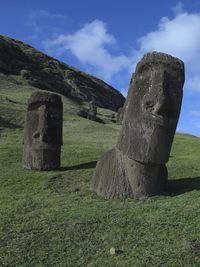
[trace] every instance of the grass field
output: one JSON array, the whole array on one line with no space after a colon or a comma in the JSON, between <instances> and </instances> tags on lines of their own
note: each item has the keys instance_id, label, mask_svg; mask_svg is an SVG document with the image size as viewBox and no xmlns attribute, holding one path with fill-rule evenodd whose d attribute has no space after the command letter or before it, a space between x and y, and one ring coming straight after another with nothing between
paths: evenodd
<instances>
[{"instance_id":1,"label":"grass field","mask_svg":"<svg viewBox=\"0 0 200 267\"><path fill-rule=\"evenodd\" d=\"M62 167L57 171L42 172L23 170L21 164L22 153L23 121L27 98L34 89L23 83L15 77L0 76L0 266L13 267L49 267L54 266L87 267L156 267L160 266L169 267L200 267L200 139L187 135L180 134L176 135L168 166L170 180L169 185L169 195L150 198L142 201L129 199L124 201L116 200L104 200L89 190L90 180L94 170L96 162L103 153L114 145L120 128L117 124L108 121L104 124L89 121L80 117L75 114L76 109L80 108L80 104L64 99L64 143L62 149ZM111 116L112 112L101 109L102 118ZM114 255L110 254L110 247L114 247L118 252Z\"/></svg>"}]
</instances>

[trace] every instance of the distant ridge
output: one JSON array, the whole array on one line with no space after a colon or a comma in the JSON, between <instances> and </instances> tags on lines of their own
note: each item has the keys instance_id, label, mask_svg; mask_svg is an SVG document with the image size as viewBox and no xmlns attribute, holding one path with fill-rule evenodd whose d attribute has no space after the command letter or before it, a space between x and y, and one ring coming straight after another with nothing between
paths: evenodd
<instances>
[{"instance_id":1,"label":"distant ridge","mask_svg":"<svg viewBox=\"0 0 200 267\"><path fill-rule=\"evenodd\" d=\"M55 59L20 41L9 37L0 35L0 72L5 74L20 75L22 79L27 80L29 84L37 88L59 93L65 96L82 101L88 101L95 99L98 106L116 111L118 108L123 106L125 99L121 93L103 81Z\"/></svg>"}]
</instances>

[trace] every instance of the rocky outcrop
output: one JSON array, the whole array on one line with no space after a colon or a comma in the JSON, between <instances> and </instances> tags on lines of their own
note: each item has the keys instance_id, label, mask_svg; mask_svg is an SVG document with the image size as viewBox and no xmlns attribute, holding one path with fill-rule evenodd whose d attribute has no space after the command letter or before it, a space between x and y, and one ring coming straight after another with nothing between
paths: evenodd
<instances>
[{"instance_id":1,"label":"rocky outcrop","mask_svg":"<svg viewBox=\"0 0 200 267\"><path fill-rule=\"evenodd\" d=\"M89 101L94 99L97 105L97 106L117 111L119 107L123 106L125 99L121 93L103 81L59 61L49 56L20 41L4 36L0 35L0 72L7 74L20 75L23 79L27 80L29 84L38 88L62 94L66 96L75 98L82 101Z\"/></svg>"}]
</instances>

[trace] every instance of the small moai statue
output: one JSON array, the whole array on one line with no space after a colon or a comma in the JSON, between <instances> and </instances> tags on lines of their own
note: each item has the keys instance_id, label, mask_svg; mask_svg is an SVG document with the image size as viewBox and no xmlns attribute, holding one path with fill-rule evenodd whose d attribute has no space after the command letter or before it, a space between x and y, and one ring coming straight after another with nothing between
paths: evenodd
<instances>
[{"instance_id":1,"label":"small moai statue","mask_svg":"<svg viewBox=\"0 0 200 267\"><path fill-rule=\"evenodd\" d=\"M95 121L97 113L97 107L94 99L92 99L89 103L89 104L88 119L91 120Z\"/></svg>"},{"instance_id":2,"label":"small moai statue","mask_svg":"<svg viewBox=\"0 0 200 267\"><path fill-rule=\"evenodd\" d=\"M117 143L115 147L104 154L97 164L95 172L92 178L91 189L101 196L108 198L125 198L129 197L136 198L142 198L161 194L165 189L167 184L168 176L166 165L168 160L179 116L182 99L182 90L184 82L184 63L180 60L164 53L153 52L145 54L141 61L137 64L135 73L130 86L127 99L125 104L126 108L124 114L121 131L119 135Z\"/></svg>"},{"instance_id":3,"label":"small moai statue","mask_svg":"<svg viewBox=\"0 0 200 267\"><path fill-rule=\"evenodd\" d=\"M52 93L38 91L32 94L28 101L28 107L26 115L24 133L23 165L24 168L34 170L52 170L60 168L60 161L62 140L63 108L62 101L60 96Z\"/></svg>"},{"instance_id":4,"label":"small moai statue","mask_svg":"<svg viewBox=\"0 0 200 267\"><path fill-rule=\"evenodd\" d=\"M122 123L123 119L124 111L124 107L120 107L117 112L117 117L116 122L120 124Z\"/></svg>"}]
</instances>

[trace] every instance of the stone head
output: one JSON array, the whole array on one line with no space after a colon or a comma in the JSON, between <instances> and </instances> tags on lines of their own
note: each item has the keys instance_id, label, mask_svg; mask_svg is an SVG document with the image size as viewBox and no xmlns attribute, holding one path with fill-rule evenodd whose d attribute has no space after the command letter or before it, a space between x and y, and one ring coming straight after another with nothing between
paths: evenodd
<instances>
[{"instance_id":1,"label":"stone head","mask_svg":"<svg viewBox=\"0 0 200 267\"><path fill-rule=\"evenodd\" d=\"M30 168L43 169L49 169L51 164L54 165L54 156L51 154L59 154L62 143L62 117L63 109L62 104L61 97L55 94L44 92L34 92L28 101L28 108L26 116L24 135L24 163L25 167L30 165ZM38 165L38 168L33 166L34 164Z\"/></svg>"},{"instance_id":2,"label":"stone head","mask_svg":"<svg viewBox=\"0 0 200 267\"><path fill-rule=\"evenodd\" d=\"M95 120L95 118L97 114L97 106L94 98L93 97L91 101L89 101L89 111L88 118L92 120Z\"/></svg>"},{"instance_id":3,"label":"stone head","mask_svg":"<svg viewBox=\"0 0 200 267\"><path fill-rule=\"evenodd\" d=\"M131 83L127 99L125 104L126 106L122 128L118 141L117 146L120 150L130 158L140 162L146 163L165 164L168 160L171 147L179 116L182 99L182 90L184 82L184 63L180 60L169 55L162 53L153 52L145 54L141 61L137 64L133 79Z\"/></svg>"}]
</instances>

